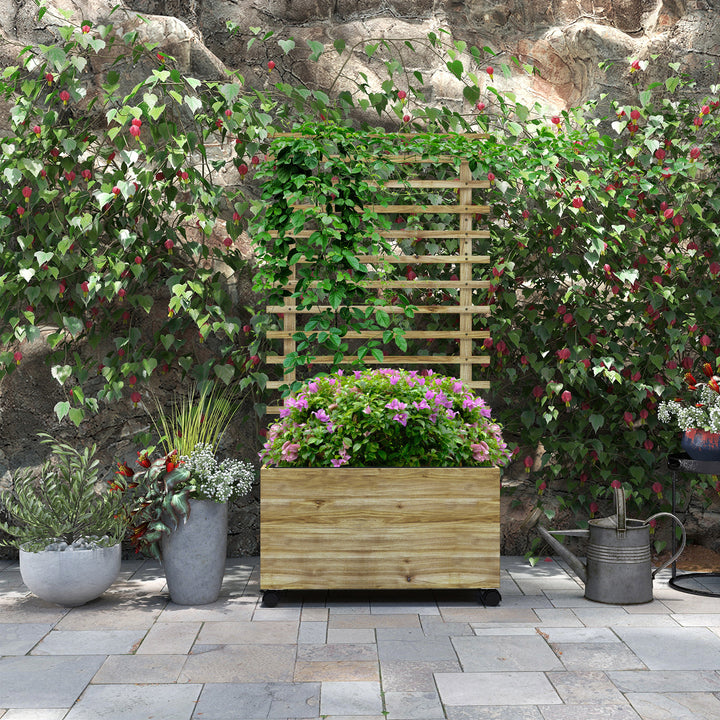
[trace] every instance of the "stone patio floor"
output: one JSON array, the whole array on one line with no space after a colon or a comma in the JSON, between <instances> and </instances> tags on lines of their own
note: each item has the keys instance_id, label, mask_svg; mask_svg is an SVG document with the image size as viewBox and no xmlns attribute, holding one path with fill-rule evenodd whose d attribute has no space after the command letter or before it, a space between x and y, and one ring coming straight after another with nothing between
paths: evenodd
<instances>
[{"instance_id":1,"label":"stone patio floor","mask_svg":"<svg viewBox=\"0 0 720 720\"><path fill-rule=\"evenodd\" d=\"M662 720L720 719L720 599L684 594L667 586L668 570L655 580L654 602L633 606L604 605L585 600L581 585L561 561L542 561L532 568L522 557L502 557L502 605L484 608L472 593L445 591L418 593L287 593L275 609L260 606L258 558L229 559L221 598L210 606L186 607L170 604L160 566L148 561L124 562L121 578L98 600L80 608L66 609L36 600L22 584L17 564L0 561L0 719L5 720L231 720L318 718L352 720Z\"/></svg>"}]
</instances>

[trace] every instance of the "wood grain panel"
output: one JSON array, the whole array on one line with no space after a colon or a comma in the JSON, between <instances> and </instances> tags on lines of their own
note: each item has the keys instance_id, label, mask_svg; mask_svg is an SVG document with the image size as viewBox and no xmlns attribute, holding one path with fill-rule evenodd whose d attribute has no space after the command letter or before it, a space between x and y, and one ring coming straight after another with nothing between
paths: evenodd
<instances>
[{"instance_id":1,"label":"wood grain panel","mask_svg":"<svg viewBox=\"0 0 720 720\"><path fill-rule=\"evenodd\" d=\"M500 472L496 468L266 468L261 474L261 589L313 589L486 588L499 587L499 504Z\"/></svg>"}]
</instances>

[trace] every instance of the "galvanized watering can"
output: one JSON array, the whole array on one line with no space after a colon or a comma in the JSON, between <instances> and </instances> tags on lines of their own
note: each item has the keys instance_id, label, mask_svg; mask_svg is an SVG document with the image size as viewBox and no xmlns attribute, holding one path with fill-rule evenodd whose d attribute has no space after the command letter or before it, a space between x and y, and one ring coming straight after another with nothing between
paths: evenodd
<instances>
[{"instance_id":1,"label":"galvanized watering can","mask_svg":"<svg viewBox=\"0 0 720 720\"><path fill-rule=\"evenodd\" d=\"M677 517L667 512L658 513L644 521L626 518L626 507L624 489L615 488L616 516L589 520L589 530L548 530L538 525L538 532L568 564L585 584L585 597L594 601L613 604L637 604L653 601L652 580L658 571L667 567L677 559L684 549L686 540L684 527ZM672 517L682 530L682 538L678 551L660 567L653 570L651 563L650 534L650 521L661 516ZM588 537L586 565L558 541L552 534L582 537Z\"/></svg>"}]
</instances>

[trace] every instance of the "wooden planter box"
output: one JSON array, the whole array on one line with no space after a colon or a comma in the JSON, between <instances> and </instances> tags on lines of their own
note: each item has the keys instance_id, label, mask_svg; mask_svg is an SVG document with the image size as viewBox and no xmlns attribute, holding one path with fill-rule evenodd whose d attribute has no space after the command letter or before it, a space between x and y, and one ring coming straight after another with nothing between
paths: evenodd
<instances>
[{"instance_id":1,"label":"wooden planter box","mask_svg":"<svg viewBox=\"0 0 720 720\"><path fill-rule=\"evenodd\" d=\"M429 588L468 589L500 588L500 469L493 468L270 468L261 470L261 587L264 591L291 589L419 589Z\"/></svg>"}]
</instances>

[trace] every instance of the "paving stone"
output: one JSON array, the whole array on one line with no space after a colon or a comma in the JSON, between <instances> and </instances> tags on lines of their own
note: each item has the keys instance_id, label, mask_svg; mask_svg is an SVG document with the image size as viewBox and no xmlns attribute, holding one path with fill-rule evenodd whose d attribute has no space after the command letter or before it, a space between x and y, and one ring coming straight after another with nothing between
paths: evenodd
<instances>
[{"instance_id":1,"label":"paving stone","mask_svg":"<svg viewBox=\"0 0 720 720\"><path fill-rule=\"evenodd\" d=\"M628 605L623 605L623 609L630 614L666 614L670 612L669 608L664 603L654 598L651 602L647 603L632 604Z\"/></svg>"},{"instance_id":2,"label":"paving stone","mask_svg":"<svg viewBox=\"0 0 720 720\"><path fill-rule=\"evenodd\" d=\"M369 715L382 713L383 708L380 692L380 684L376 682L323 682L321 688L320 715Z\"/></svg>"},{"instance_id":3,"label":"paving stone","mask_svg":"<svg viewBox=\"0 0 720 720\"><path fill-rule=\"evenodd\" d=\"M201 644L222 644L226 645L241 644L264 644L268 645L293 644L297 642L299 622L291 621L263 622L237 621L215 622L205 622L199 634L196 643Z\"/></svg>"},{"instance_id":4,"label":"paving stone","mask_svg":"<svg viewBox=\"0 0 720 720\"><path fill-rule=\"evenodd\" d=\"M330 615L370 615L370 600L355 603L327 600L327 607Z\"/></svg>"},{"instance_id":5,"label":"paving stone","mask_svg":"<svg viewBox=\"0 0 720 720\"><path fill-rule=\"evenodd\" d=\"M608 628L593 627L589 628L547 627L543 626L538 628L538 632L550 643L591 643L600 642L604 643L621 642L613 631Z\"/></svg>"},{"instance_id":6,"label":"paving stone","mask_svg":"<svg viewBox=\"0 0 720 720\"><path fill-rule=\"evenodd\" d=\"M588 705L553 705L545 706L540 704L539 709L544 720L587 720L642 720L637 712L628 704L615 705L603 704L596 707Z\"/></svg>"},{"instance_id":7,"label":"paving stone","mask_svg":"<svg viewBox=\"0 0 720 720\"><path fill-rule=\"evenodd\" d=\"M572 611L585 626L602 627L668 627L677 628L678 624L673 619L671 615L665 614L631 614L625 611L624 607L604 607L577 608Z\"/></svg>"},{"instance_id":8,"label":"paving stone","mask_svg":"<svg viewBox=\"0 0 720 720\"><path fill-rule=\"evenodd\" d=\"M378 640L378 655L381 662L398 661L410 661L420 658L427 661L444 660L455 660L456 654L449 637L436 637L412 642L396 640L390 640L386 641ZM478 638L470 637L464 640L475 640Z\"/></svg>"},{"instance_id":9,"label":"paving stone","mask_svg":"<svg viewBox=\"0 0 720 720\"><path fill-rule=\"evenodd\" d=\"M453 706L445 708L447 720L543 720L541 713L536 707L520 706Z\"/></svg>"},{"instance_id":10,"label":"paving stone","mask_svg":"<svg viewBox=\"0 0 720 720\"><path fill-rule=\"evenodd\" d=\"M378 641L397 641L412 642L425 641L429 639L422 627L405 627L403 628L378 628L375 632ZM438 637L449 637L449 634L443 633Z\"/></svg>"},{"instance_id":11,"label":"paving stone","mask_svg":"<svg viewBox=\"0 0 720 720\"><path fill-rule=\"evenodd\" d=\"M64 631L52 630L32 651L32 655L96 655L127 654L133 652L144 638L144 632L136 630L88 630Z\"/></svg>"},{"instance_id":12,"label":"paving stone","mask_svg":"<svg viewBox=\"0 0 720 720\"><path fill-rule=\"evenodd\" d=\"M547 676L564 703L571 705L621 705L626 704L624 697L604 672L589 671L587 672L547 672Z\"/></svg>"},{"instance_id":13,"label":"paving stone","mask_svg":"<svg viewBox=\"0 0 720 720\"><path fill-rule=\"evenodd\" d=\"M53 625L48 623L0 623L0 656L20 655L24 655L30 652L35 645L52 629Z\"/></svg>"},{"instance_id":14,"label":"paving stone","mask_svg":"<svg viewBox=\"0 0 720 720\"><path fill-rule=\"evenodd\" d=\"M565 608L539 608L535 611L540 619L540 624L545 627L584 627L573 610Z\"/></svg>"},{"instance_id":15,"label":"paving stone","mask_svg":"<svg viewBox=\"0 0 720 720\"><path fill-rule=\"evenodd\" d=\"M292 682L296 653L295 646L285 645L232 645L189 655L178 679L179 683L243 683L266 682Z\"/></svg>"},{"instance_id":16,"label":"paving stone","mask_svg":"<svg viewBox=\"0 0 720 720\"><path fill-rule=\"evenodd\" d=\"M561 704L561 700L544 673L540 672L478 672L448 673L436 672L435 677L441 700L445 706L490 705L522 705Z\"/></svg>"},{"instance_id":17,"label":"paving stone","mask_svg":"<svg viewBox=\"0 0 720 720\"><path fill-rule=\"evenodd\" d=\"M64 720L148 720L152 718L172 718L172 720L190 720L201 689L201 685L179 684L165 684L161 685L90 685L76 704L70 711Z\"/></svg>"},{"instance_id":18,"label":"paving stone","mask_svg":"<svg viewBox=\"0 0 720 720\"><path fill-rule=\"evenodd\" d=\"M331 610L328 626L329 629L375 628L390 627L421 627L418 614L393 614L387 615L369 614L355 615L333 614Z\"/></svg>"},{"instance_id":19,"label":"paving stone","mask_svg":"<svg viewBox=\"0 0 720 720\"><path fill-rule=\"evenodd\" d=\"M453 638L452 642L464 671L469 672L500 671L534 671L559 670L563 669L563 665L542 637L534 635L532 636L489 636L463 637Z\"/></svg>"},{"instance_id":20,"label":"paving stone","mask_svg":"<svg viewBox=\"0 0 720 720\"><path fill-rule=\"evenodd\" d=\"M320 692L320 682L306 682L304 683L264 683L222 684L212 683L206 684L200 696L195 714L199 718L207 718L213 720L252 720L256 718L315 718L319 715Z\"/></svg>"},{"instance_id":21,"label":"paving stone","mask_svg":"<svg viewBox=\"0 0 720 720\"><path fill-rule=\"evenodd\" d=\"M370 614L398 614L415 613L421 615L432 616L441 614L434 599L422 602L370 602Z\"/></svg>"},{"instance_id":22,"label":"paving stone","mask_svg":"<svg viewBox=\"0 0 720 720\"><path fill-rule=\"evenodd\" d=\"M469 622L473 624L486 623L490 624L505 623L528 623L534 625L540 625L540 617L531 608L511 608L505 609L501 606L494 608L440 608L444 620L452 622Z\"/></svg>"},{"instance_id":23,"label":"paving stone","mask_svg":"<svg viewBox=\"0 0 720 720\"><path fill-rule=\"evenodd\" d=\"M169 603L158 618L158 622L200 622L223 621L248 621L252 619L257 601L244 598L236 598L228 599L222 598L215 602L199 606L183 606Z\"/></svg>"},{"instance_id":24,"label":"paving stone","mask_svg":"<svg viewBox=\"0 0 720 720\"><path fill-rule=\"evenodd\" d=\"M308 621L311 622L320 621L327 622L329 612L327 608L323 607L309 607L304 602L301 614L301 621L304 622Z\"/></svg>"},{"instance_id":25,"label":"paving stone","mask_svg":"<svg viewBox=\"0 0 720 720\"><path fill-rule=\"evenodd\" d=\"M411 661L400 661L382 662L381 669L382 686L385 692L392 691L417 691L422 692L435 690L434 672L461 673L460 663L456 659L449 660L429 662L421 660Z\"/></svg>"},{"instance_id":26,"label":"paving stone","mask_svg":"<svg viewBox=\"0 0 720 720\"><path fill-rule=\"evenodd\" d=\"M575 589L567 590L548 589L543 592L555 607L560 608L591 607L597 608L597 603L584 597L584 594L580 593Z\"/></svg>"},{"instance_id":27,"label":"paving stone","mask_svg":"<svg viewBox=\"0 0 720 720\"><path fill-rule=\"evenodd\" d=\"M296 682L329 681L380 681L378 661L306 661L298 660L295 664L293 679Z\"/></svg>"},{"instance_id":28,"label":"paving stone","mask_svg":"<svg viewBox=\"0 0 720 720\"><path fill-rule=\"evenodd\" d=\"M303 644L308 643L313 644L329 642L327 635L327 621L309 621L301 620L298 633L298 643Z\"/></svg>"},{"instance_id":29,"label":"paving stone","mask_svg":"<svg viewBox=\"0 0 720 720\"><path fill-rule=\"evenodd\" d=\"M663 598L662 603L673 613L683 614L687 613L702 614L712 614L717 613L718 607L718 599L713 597L699 596L680 592L672 589L673 594L671 598Z\"/></svg>"},{"instance_id":30,"label":"paving stone","mask_svg":"<svg viewBox=\"0 0 720 720\"><path fill-rule=\"evenodd\" d=\"M368 643L361 644L341 643L337 644L330 643L326 644L305 644L297 648L297 656L298 660L309 661L365 661L378 662L377 645Z\"/></svg>"},{"instance_id":31,"label":"paving stone","mask_svg":"<svg viewBox=\"0 0 720 720\"><path fill-rule=\"evenodd\" d=\"M472 635L475 634L473 629L469 623L455 622L446 622L439 617L433 616L421 616L420 619L423 632L427 637ZM378 637L382 629L377 629Z\"/></svg>"},{"instance_id":32,"label":"paving stone","mask_svg":"<svg viewBox=\"0 0 720 720\"><path fill-rule=\"evenodd\" d=\"M327 629L327 643L348 643L352 644L363 643L371 643L375 642L375 630L372 628L354 628L350 629Z\"/></svg>"},{"instance_id":33,"label":"paving stone","mask_svg":"<svg viewBox=\"0 0 720 720\"><path fill-rule=\"evenodd\" d=\"M703 671L675 670L646 671L616 671L608 672L607 676L622 693L635 692L648 692L652 693L675 692L720 692L720 674L709 670Z\"/></svg>"},{"instance_id":34,"label":"paving stone","mask_svg":"<svg viewBox=\"0 0 720 720\"><path fill-rule=\"evenodd\" d=\"M720 613L700 613L696 614L692 613L674 613L673 618L677 623L684 627L704 626L711 627L720 627Z\"/></svg>"},{"instance_id":35,"label":"paving stone","mask_svg":"<svg viewBox=\"0 0 720 720\"><path fill-rule=\"evenodd\" d=\"M388 712L388 717L392 720L445 720L445 715L438 696L436 692L399 692L392 691L384 693L385 705Z\"/></svg>"},{"instance_id":36,"label":"paving stone","mask_svg":"<svg viewBox=\"0 0 720 720\"><path fill-rule=\"evenodd\" d=\"M645 663L627 647L621 643L612 642L610 643L562 643L552 644L553 648L567 670L585 671L598 670L624 670L645 669Z\"/></svg>"},{"instance_id":37,"label":"paving stone","mask_svg":"<svg viewBox=\"0 0 720 720\"><path fill-rule=\"evenodd\" d=\"M63 720L70 708L43 708L21 709L16 708L5 711L0 710L0 718L7 720Z\"/></svg>"},{"instance_id":38,"label":"paving stone","mask_svg":"<svg viewBox=\"0 0 720 720\"><path fill-rule=\"evenodd\" d=\"M299 622L302 610L302 604L300 602L292 606L263 607L260 605L256 606L255 610L252 616L253 622L284 622L288 621L295 622Z\"/></svg>"},{"instance_id":39,"label":"paving stone","mask_svg":"<svg viewBox=\"0 0 720 720\"><path fill-rule=\"evenodd\" d=\"M500 635L507 636L517 636L521 635L530 636L535 636L538 632L538 628L529 623L519 626L480 624L471 623L474 630L474 634L478 636L496 636Z\"/></svg>"},{"instance_id":40,"label":"paving stone","mask_svg":"<svg viewBox=\"0 0 720 720\"><path fill-rule=\"evenodd\" d=\"M651 670L701 670L711 668L715 669L720 668L720 638L706 628L684 627L678 628L617 628L616 631L619 636ZM616 669L632 669L630 668L612 668Z\"/></svg>"},{"instance_id":41,"label":"paving stone","mask_svg":"<svg viewBox=\"0 0 720 720\"><path fill-rule=\"evenodd\" d=\"M554 607L550 600L543 594L529 595L520 594L518 595L503 595L501 603L501 607L505 609L516 608L552 608Z\"/></svg>"},{"instance_id":42,"label":"paving stone","mask_svg":"<svg viewBox=\"0 0 720 720\"><path fill-rule=\"evenodd\" d=\"M13 595L3 592L0 596L0 624L15 623L36 623L56 625L68 611L68 609L43 601L31 595Z\"/></svg>"},{"instance_id":43,"label":"paving stone","mask_svg":"<svg viewBox=\"0 0 720 720\"><path fill-rule=\"evenodd\" d=\"M97 600L82 606L70 609L57 625L56 630L148 630L154 623L167 604L166 598L154 596L139 596L134 593L117 598L106 594Z\"/></svg>"},{"instance_id":44,"label":"paving stone","mask_svg":"<svg viewBox=\"0 0 720 720\"><path fill-rule=\"evenodd\" d=\"M188 654L193 646L202 625L200 622L175 622L171 623L155 623L145 637L137 650L137 655L148 654Z\"/></svg>"},{"instance_id":45,"label":"paving stone","mask_svg":"<svg viewBox=\"0 0 720 720\"><path fill-rule=\"evenodd\" d=\"M92 680L93 684L176 683L187 657L183 655L117 655L108 657Z\"/></svg>"},{"instance_id":46,"label":"paving stone","mask_svg":"<svg viewBox=\"0 0 720 720\"><path fill-rule=\"evenodd\" d=\"M100 667L104 658L97 656L87 656L83 657L66 655L62 656L20 656L0 658L0 707L9 708L52 708L69 707L74 703Z\"/></svg>"},{"instance_id":47,"label":"paving stone","mask_svg":"<svg viewBox=\"0 0 720 720\"><path fill-rule=\"evenodd\" d=\"M720 718L720 700L711 693L629 693L626 698L644 720L709 720L715 718Z\"/></svg>"}]
</instances>

